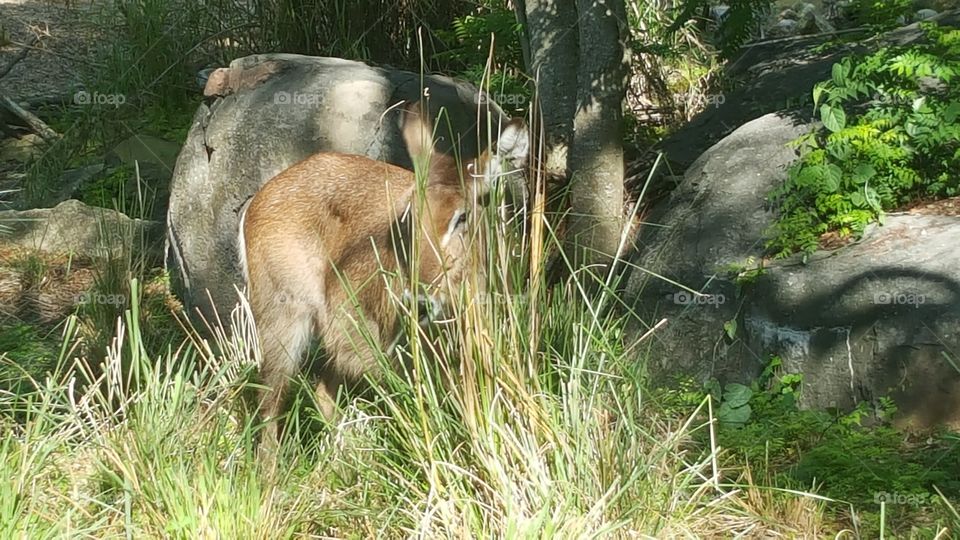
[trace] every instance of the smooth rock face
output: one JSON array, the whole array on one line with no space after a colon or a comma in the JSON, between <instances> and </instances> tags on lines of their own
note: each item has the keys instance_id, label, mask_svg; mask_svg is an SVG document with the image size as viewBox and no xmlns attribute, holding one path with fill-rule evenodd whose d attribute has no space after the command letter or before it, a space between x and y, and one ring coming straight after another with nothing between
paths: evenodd
<instances>
[{"instance_id":1,"label":"smooth rock face","mask_svg":"<svg viewBox=\"0 0 960 540\"><path fill-rule=\"evenodd\" d=\"M779 355L787 372L804 374L801 406L846 408L887 395L900 406L902 422L919 427L960 424L960 369L960 297L960 218L934 215L887 215L884 226L871 226L859 242L832 251L815 253L804 262L799 258L770 262L760 276L738 284L734 276L762 256L764 232L774 218L765 199L770 190L786 178L785 168L796 156L786 144L810 127L772 114L745 124L704 153L688 170L683 182L666 202L656 208L640 233L640 247L627 289L638 311L649 325L667 317L667 323L648 339L648 358L658 376L681 375L744 382L754 379L773 355ZM736 320L737 332L732 340L723 329L726 322ZM705 294L696 297L677 283Z\"/></svg>"},{"instance_id":2,"label":"smooth rock face","mask_svg":"<svg viewBox=\"0 0 960 540\"><path fill-rule=\"evenodd\" d=\"M683 181L665 202L656 207L639 234L636 265L628 284L628 294L635 300L644 320L652 324L664 316L669 322L649 338L650 360L662 372L688 373L703 378L715 375L741 381L752 379L762 368L765 358L752 353L741 340L730 344L724 337L724 322L737 318L739 304L735 282L727 278L726 266L743 264L749 257L761 257L764 248L762 236L773 217L766 200L767 193L786 179L785 166L795 159L795 153L787 144L808 130L809 126L773 113L745 124L705 152L688 170ZM697 297L684 286L709 296Z\"/></svg>"},{"instance_id":3,"label":"smooth rock face","mask_svg":"<svg viewBox=\"0 0 960 540\"><path fill-rule=\"evenodd\" d=\"M860 242L829 252L819 252L804 265L797 261L781 263L759 278L748 293L743 319L751 350L778 350L787 371L804 373L804 391L800 402L805 405L846 407L881 396L893 397L903 415L902 421L920 426L932 426L947 423L960 427L960 314L960 217L904 214L887 216L884 227L872 226Z\"/></svg>"},{"instance_id":4,"label":"smooth rock face","mask_svg":"<svg viewBox=\"0 0 960 540\"><path fill-rule=\"evenodd\" d=\"M167 224L167 266L189 311L198 308L211 315L207 291L221 316L228 314L238 300L234 286L243 287L236 245L241 207L266 181L295 163L319 151L335 151L364 155L412 169L399 131L397 110L385 111L402 100L417 100L421 97L420 75L346 60L286 54L268 54L237 59L228 67L210 72L204 94L212 101L199 107L173 173ZM506 117L494 103L480 105L479 93L472 85L437 76L426 76L423 81L429 92L429 105L434 119L442 106L448 113L437 122L438 149L448 151L454 139L462 138L461 153L466 158L477 154L476 126L479 110L489 110L492 125ZM480 126L488 126L484 115Z\"/></svg>"},{"instance_id":5,"label":"smooth rock face","mask_svg":"<svg viewBox=\"0 0 960 540\"><path fill-rule=\"evenodd\" d=\"M0 211L0 225L7 230L0 231L0 244L8 245L54 253L70 253L93 257L113 255L130 246L139 246L141 238L146 248L159 245L163 227L160 223L135 219L110 209L88 206L78 200L67 200L52 208Z\"/></svg>"}]
</instances>

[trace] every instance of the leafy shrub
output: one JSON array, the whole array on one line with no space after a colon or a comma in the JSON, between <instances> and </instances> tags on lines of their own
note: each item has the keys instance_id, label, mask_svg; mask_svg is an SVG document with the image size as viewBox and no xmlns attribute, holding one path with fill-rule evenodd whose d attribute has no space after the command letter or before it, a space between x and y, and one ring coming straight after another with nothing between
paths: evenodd
<instances>
[{"instance_id":1,"label":"leafy shrub","mask_svg":"<svg viewBox=\"0 0 960 540\"><path fill-rule=\"evenodd\" d=\"M947 433L929 433L921 443L892 427L889 422L897 410L891 399L879 398L875 405L860 403L854 410L844 413L834 410L801 410L796 403L801 390L802 374L784 373L781 359L773 357L762 374L748 386L729 384L721 391L715 379L698 388L691 380L667 393L669 406L687 410L696 407L708 392L721 403L714 408L717 443L727 451L732 463L743 464L774 481L778 487L802 490L814 488L818 494L855 505L864 537L879 537L878 529L884 518L878 514L880 499L891 503L886 510L890 524L905 523L922 530L951 515L941 501L938 490L949 500L954 500L960 492L960 449L955 436ZM833 517L843 523L848 519L841 504L832 509ZM712 435L706 430L697 433L703 443ZM869 427L865 421L868 417L880 423Z\"/></svg>"},{"instance_id":2,"label":"leafy shrub","mask_svg":"<svg viewBox=\"0 0 960 540\"><path fill-rule=\"evenodd\" d=\"M455 19L450 30L437 30L436 35L447 43L447 50L436 54L434 58L451 61L451 67L466 68L477 64L483 65L487 59L492 35L496 50L495 61L501 65L519 69L523 67L523 61L520 40L522 28L512 10L508 8L504 2L490 1L477 13L471 13Z\"/></svg>"},{"instance_id":3,"label":"leafy shrub","mask_svg":"<svg viewBox=\"0 0 960 540\"><path fill-rule=\"evenodd\" d=\"M729 0L723 3L727 8L721 18L716 38L722 57L729 59L736 55L741 47L752 38L773 4L773 0ZM698 15L709 16L711 6L718 3L710 0L688 0L681 3L678 15L675 21L671 26L671 30L676 30Z\"/></svg>"},{"instance_id":4,"label":"leafy shrub","mask_svg":"<svg viewBox=\"0 0 960 540\"><path fill-rule=\"evenodd\" d=\"M858 24L870 27L876 31L884 31L901 25L902 22L909 22L908 18L914 12L914 0L855 0L848 9L852 13L854 21Z\"/></svg>"},{"instance_id":5,"label":"leafy shrub","mask_svg":"<svg viewBox=\"0 0 960 540\"><path fill-rule=\"evenodd\" d=\"M728 383L721 389L720 383L713 379L707 385L708 390L719 405L716 411L717 418L721 424L731 426L740 426L745 424L749 419L752 413L752 409L749 403L753 394L750 387L737 383Z\"/></svg>"},{"instance_id":6,"label":"leafy shrub","mask_svg":"<svg viewBox=\"0 0 960 540\"><path fill-rule=\"evenodd\" d=\"M447 44L447 49L434 55L434 59L446 65L460 77L489 89L493 99L509 113L515 115L525 110L530 98L530 92L522 76L524 66L521 45L522 26L518 23L512 10L501 0L486 1L478 12L455 18L449 30L436 30L436 36ZM491 69L485 81L486 71L492 36L494 46Z\"/></svg>"},{"instance_id":7,"label":"leafy shrub","mask_svg":"<svg viewBox=\"0 0 960 540\"><path fill-rule=\"evenodd\" d=\"M932 24L924 24L927 40L915 45L886 47L862 59L847 58L834 65L831 79L817 85L812 94L825 128L797 139L803 157L788 170L788 180L771 195L779 207L780 217L770 231L772 238L768 244L781 258L797 251L812 252L817 248L820 235L835 230L842 236L859 235L870 222L882 218L883 212L918 199L950 197L960 194L960 178L954 172L960 168L960 87L956 83L960 68L960 30L939 28Z\"/></svg>"}]
</instances>

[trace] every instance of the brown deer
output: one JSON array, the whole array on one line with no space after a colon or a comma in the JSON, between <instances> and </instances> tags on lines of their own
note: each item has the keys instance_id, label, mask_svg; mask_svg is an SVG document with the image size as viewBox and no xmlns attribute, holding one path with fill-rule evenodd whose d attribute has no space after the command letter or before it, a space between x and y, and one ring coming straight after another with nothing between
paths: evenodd
<instances>
[{"instance_id":1,"label":"brown deer","mask_svg":"<svg viewBox=\"0 0 960 540\"><path fill-rule=\"evenodd\" d=\"M504 173L504 162L517 167L526 160L529 147L522 122L513 119L499 135L496 152L487 151L461 168L453 157L434 150L431 124L419 102L406 105L400 114L403 138L415 167L426 180L418 190L415 172L362 156L330 152L318 152L267 181L241 214L239 248L251 309L260 340L261 359L260 378L266 388L260 396L260 413L267 423L263 437L264 444L275 444L278 434L276 417L280 414L290 378L297 374L312 340L319 339L327 356L316 391L321 412L328 420L335 417L337 391L341 385L358 383L365 374L375 374L379 364L374 350L366 344L364 333L386 348L401 332L396 298L411 297L435 307L445 305L447 292L461 283L470 258L469 223L472 210ZM410 261L410 243L419 242L418 259ZM413 267L418 275L408 276Z\"/></svg>"}]
</instances>

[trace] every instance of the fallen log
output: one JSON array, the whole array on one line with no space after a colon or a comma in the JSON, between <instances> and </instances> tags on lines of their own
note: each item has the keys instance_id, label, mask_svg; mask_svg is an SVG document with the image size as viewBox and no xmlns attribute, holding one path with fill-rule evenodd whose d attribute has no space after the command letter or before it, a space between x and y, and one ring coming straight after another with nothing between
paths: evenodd
<instances>
[{"instance_id":1,"label":"fallen log","mask_svg":"<svg viewBox=\"0 0 960 540\"><path fill-rule=\"evenodd\" d=\"M60 139L60 134L51 128L36 116L21 107L7 96L0 94L0 107L11 113L22 121L34 132L45 140L52 142Z\"/></svg>"}]
</instances>

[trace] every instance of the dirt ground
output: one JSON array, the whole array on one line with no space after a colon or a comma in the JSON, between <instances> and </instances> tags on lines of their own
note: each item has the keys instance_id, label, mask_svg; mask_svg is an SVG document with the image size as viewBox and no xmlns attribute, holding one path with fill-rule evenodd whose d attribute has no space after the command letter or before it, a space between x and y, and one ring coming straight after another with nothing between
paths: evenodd
<instances>
[{"instance_id":1,"label":"dirt ground","mask_svg":"<svg viewBox=\"0 0 960 540\"><path fill-rule=\"evenodd\" d=\"M16 64L8 74L0 79L0 93L18 102L55 102L70 98L81 80L84 69L92 66L97 48L106 43L98 37L111 31L98 21L106 21L112 3L106 0L0 0L0 72L26 46L30 46L30 51L24 59Z\"/></svg>"}]
</instances>

